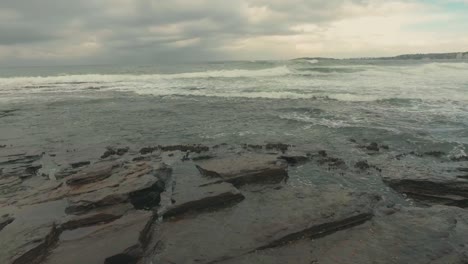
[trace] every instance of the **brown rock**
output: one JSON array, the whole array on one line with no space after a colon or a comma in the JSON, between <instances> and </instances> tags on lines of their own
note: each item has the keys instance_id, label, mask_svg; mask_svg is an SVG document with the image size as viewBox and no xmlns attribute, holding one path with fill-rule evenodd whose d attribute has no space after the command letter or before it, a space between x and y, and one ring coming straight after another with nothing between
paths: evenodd
<instances>
[{"instance_id":1,"label":"brown rock","mask_svg":"<svg viewBox=\"0 0 468 264\"><path fill-rule=\"evenodd\" d=\"M238 190L230 184L226 183L220 183L200 187L186 188L178 188L182 190L176 189L172 196L172 204L168 207L164 213L164 217L171 217L193 211L198 211L215 208L226 205L242 201L244 197L239 190Z\"/></svg>"},{"instance_id":2,"label":"brown rock","mask_svg":"<svg viewBox=\"0 0 468 264\"><path fill-rule=\"evenodd\" d=\"M153 263L213 263L262 249L279 246L304 237L315 237L360 224L372 218L372 208L376 201L376 197L372 195L352 193L348 191L332 188L325 190L315 191L309 187L301 188L285 187L278 190L258 193L246 192L244 201L226 209L210 212L163 223L158 228L157 235L154 236L160 246L152 259Z\"/></svg>"},{"instance_id":3,"label":"brown rock","mask_svg":"<svg viewBox=\"0 0 468 264\"><path fill-rule=\"evenodd\" d=\"M82 185L100 181L109 177L112 175L112 170L119 165L116 163L104 163L100 164L97 164L90 168L83 170L72 176L66 181L67 185L73 186L78 185Z\"/></svg>"},{"instance_id":4,"label":"brown rock","mask_svg":"<svg viewBox=\"0 0 468 264\"><path fill-rule=\"evenodd\" d=\"M163 151L174 151L191 152L199 153L209 151L209 147L202 145L170 145L168 146L159 146L159 150L160 149Z\"/></svg>"},{"instance_id":5,"label":"brown rock","mask_svg":"<svg viewBox=\"0 0 468 264\"><path fill-rule=\"evenodd\" d=\"M295 165L306 163L308 160L309 162L309 157L305 155L295 154L290 154L288 155L283 155L278 158L284 160L285 160L288 164Z\"/></svg>"},{"instance_id":6,"label":"brown rock","mask_svg":"<svg viewBox=\"0 0 468 264\"><path fill-rule=\"evenodd\" d=\"M14 220L14 218L8 214L6 214L0 217L0 231L9 224L13 222Z\"/></svg>"},{"instance_id":7,"label":"brown rock","mask_svg":"<svg viewBox=\"0 0 468 264\"><path fill-rule=\"evenodd\" d=\"M402 164L396 164L386 169L383 178L385 183L397 191L405 194L417 201L429 205L439 204L462 207L463 208L468 207L468 182L465 178L460 178L459 172L456 168L452 168L446 163L435 166L431 163L427 163L416 167Z\"/></svg>"},{"instance_id":8,"label":"brown rock","mask_svg":"<svg viewBox=\"0 0 468 264\"><path fill-rule=\"evenodd\" d=\"M214 159L200 163L196 166L202 175L209 177L219 178L220 180L228 182L238 186L250 183L266 182L277 183L285 180L288 176L287 171L287 163L274 157L267 155L250 155L248 156L237 157L218 159Z\"/></svg>"},{"instance_id":9,"label":"brown rock","mask_svg":"<svg viewBox=\"0 0 468 264\"><path fill-rule=\"evenodd\" d=\"M147 240L146 234L153 221L153 216L151 212L145 211L135 211L129 213L121 218L109 223L83 228L63 232L60 236L57 247L52 250L50 254L44 262L46 264L77 264L128 263L128 264L137 263L144 251Z\"/></svg>"},{"instance_id":10,"label":"brown rock","mask_svg":"<svg viewBox=\"0 0 468 264\"><path fill-rule=\"evenodd\" d=\"M341 231L319 239L303 240L278 248L255 251L229 260L217 262L221 264L250 264L254 263L273 264L293 263L298 264L328 264L349 263L372 264L420 263L443 264L447 263L456 264L466 263L468 259L468 250L466 246L466 234L468 230L468 213L462 209L450 207L437 206L430 208L406 208L391 215L377 216L365 224Z\"/></svg>"},{"instance_id":11,"label":"brown rock","mask_svg":"<svg viewBox=\"0 0 468 264\"><path fill-rule=\"evenodd\" d=\"M46 257L48 250L54 246L60 232L55 221L65 216L63 212L65 204L62 200L57 202L51 202L37 205L18 207L4 207L0 208L0 212L5 212L10 215L14 215L14 221L4 227L0 232L1 239L0 240L1 245L0 254L0 263L27 264L38 264Z\"/></svg>"}]
</instances>

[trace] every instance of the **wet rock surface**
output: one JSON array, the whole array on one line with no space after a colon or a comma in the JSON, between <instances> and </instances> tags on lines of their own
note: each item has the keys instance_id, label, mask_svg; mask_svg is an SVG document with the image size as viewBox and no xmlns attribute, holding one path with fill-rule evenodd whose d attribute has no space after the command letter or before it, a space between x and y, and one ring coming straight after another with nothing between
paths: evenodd
<instances>
[{"instance_id":1,"label":"wet rock surface","mask_svg":"<svg viewBox=\"0 0 468 264\"><path fill-rule=\"evenodd\" d=\"M17 191L15 195L5 199L0 211L6 217L1 220L5 225L2 230L2 250L0 256L0 263L104 263L118 263L121 259L131 259L137 261L143 253L143 239L147 244L148 236L147 227L153 223L154 215L151 209L159 207L159 194L164 191L165 185L170 170L165 164L133 163L122 162L116 163L96 164L65 180L52 181L38 178L34 184L28 181L16 184L25 185ZM85 249L90 251L82 254Z\"/></svg>"},{"instance_id":2,"label":"wet rock surface","mask_svg":"<svg viewBox=\"0 0 468 264\"><path fill-rule=\"evenodd\" d=\"M242 201L244 197L241 192L232 185L227 183L219 183L200 187L193 186L190 188L177 188L171 198L172 202L164 212L163 215L166 217L171 217L187 213L200 211L222 207L228 205Z\"/></svg>"},{"instance_id":3,"label":"wet rock surface","mask_svg":"<svg viewBox=\"0 0 468 264\"><path fill-rule=\"evenodd\" d=\"M430 205L439 204L463 207L468 207L468 180L462 176L466 174L458 165L447 163L437 167L432 166L431 164L421 165L412 168L410 164L402 162L401 164L397 164L383 173L383 179L385 183L397 191L405 194L417 201L423 204Z\"/></svg>"},{"instance_id":4,"label":"wet rock surface","mask_svg":"<svg viewBox=\"0 0 468 264\"><path fill-rule=\"evenodd\" d=\"M270 264L295 263L299 264L322 263L326 264L349 263L375 264L424 263L443 263L460 264L468 262L468 253L466 235L468 231L468 212L460 209L439 206L432 208L406 208L391 215L377 216L362 225L345 230L337 232L321 239L304 240L279 248L257 251L229 260L216 263L231 264L263 263Z\"/></svg>"},{"instance_id":5,"label":"wet rock surface","mask_svg":"<svg viewBox=\"0 0 468 264\"><path fill-rule=\"evenodd\" d=\"M9 215L10 214L6 214L0 217L0 231L9 224L14 221L14 218Z\"/></svg>"},{"instance_id":6,"label":"wet rock surface","mask_svg":"<svg viewBox=\"0 0 468 264\"><path fill-rule=\"evenodd\" d=\"M205 177L199 173L194 164L190 164L185 163L177 166L174 170L172 176L171 189L166 191L166 195L170 198L161 210L160 215L168 218L184 214L197 213L229 206L242 201L244 197L241 192L230 183L214 181L210 177Z\"/></svg>"},{"instance_id":7,"label":"wet rock surface","mask_svg":"<svg viewBox=\"0 0 468 264\"><path fill-rule=\"evenodd\" d=\"M287 155L283 155L279 157L280 159L284 160L289 164L294 166L303 164L309 161L310 161L310 157L308 155L304 155L297 153L291 153Z\"/></svg>"},{"instance_id":8,"label":"wet rock surface","mask_svg":"<svg viewBox=\"0 0 468 264\"><path fill-rule=\"evenodd\" d=\"M286 170L287 166L286 162L279 160L274 156L266 155L245 155L247 156L234 157L230 157L222 159L214 159L204 162L198 163L197 167L201 174L207 177L217 178L217 179L234 184L236 186L254 182L270 182L277 183L283 181L287 178L287 172Z\"/></svg>"},{"instance_id":9,"label":"wet rock surface","mask_svg":"<svg viewBox=\"0 0 468 264\"><path fill-rule=\"evenodd\" d=\"M452 161L449 155L435 150L419 150L405 156L384 144L366 140L355 140L348 143L353 154L345 156L338 151L326 149L322 146L293 146L280 143L206 146L202 145L186 145L111 147L87 155L71 150L65 155L30 151L8 151L0 156L3 172L0 176L0 263L71 263L119 263L332 263L467 263L468 210L462 208L468 207L468 165L463 161ZM361 188L364 183L375 188Z\"/></svg>"},{"instance_id":10,"label":"wet rock surface","mask_svg":"<svg viewBox=\"0 0 468 264\"><path fill-rule=\"evenodd\" d=\"M284 187L278 190L272 188L259 192L248 190L241 190L246 199L231 207L186 218L173 222L169 221L161 224L157 239L162 249L155 254L154 263L188 263L197 261L201 263L211 263L231 258L257 250L280 246L296 240L308 237L319 236L362 223L372 218L372 209L379 197L367 194L359 194L336 188L330 188L328 192L318 192L310 188L300 188ZM190 239L186 239L189 233ZM314 206L304 206L306 204Z\"/></svg>"},{"instance_id":11,"label":"wet rock surface","mask_svg":"<svg viewBox=\"0 0 468 264\"><path fill-rule=\"evenodd\" d=\"M130 211L124 216L116 220L109 223L87 227L77 229L63 232L58 239L58 246L53 249L43 263L55 264L80 263L98 264L105 263L127 263L129 264L138 262L145 248L145 236L153 220L153 216L152 212L146 211Z\"/></svg>"},{"instance_id":12,"label":"wet rock surface","mask_svg":"<svg viewBox=\"0 0 468 264\"><path fill-rule=\"evenodd\" d=\"M76 174L71 176L66 181L67 185L74 186L82 185L100 181L109 177L112 175L112 170L119 165L115 163L103 163L88 169L83 170Z\"/></svg>"}]
</instances>

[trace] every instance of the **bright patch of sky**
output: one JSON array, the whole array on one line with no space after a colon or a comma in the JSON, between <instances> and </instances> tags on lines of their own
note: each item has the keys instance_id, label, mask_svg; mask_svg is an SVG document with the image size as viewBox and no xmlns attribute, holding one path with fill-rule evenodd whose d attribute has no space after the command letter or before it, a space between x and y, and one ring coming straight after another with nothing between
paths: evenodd
<instances>
[{"instance_id":1,"label":"bright patch of sky","mask_svg":"<svg viewBox=\"0 0 468 264\"><path fill-rule=\"evenodd\" d=\"M1 0L0 5L0 65L100 64L111 63L149 63L157 61L234 60L283 59L306 56L349 57L390 56L405 53L418 53L468 51L468 0L250 0L221 1L217 0L100 0L63 1L49 0L34 1L14 0Z\"/></svg>"}]
</instances>

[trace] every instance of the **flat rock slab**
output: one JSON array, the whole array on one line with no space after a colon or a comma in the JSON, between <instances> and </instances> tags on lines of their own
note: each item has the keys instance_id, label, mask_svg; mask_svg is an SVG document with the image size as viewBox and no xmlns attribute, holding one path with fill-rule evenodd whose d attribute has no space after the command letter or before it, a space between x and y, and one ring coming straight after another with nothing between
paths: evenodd
<instances>
[{"instance_id":1,"label":"flat rock slab","mask_svg":"<svg viewBox=\"0 0 468 264\"><path fill-rule=\"evenodd\" d=\"M22 181L19 177L12 176L8 177L4 176L0 176L0 205L8 202L9 198L16 196L16 192L17 193L21 191L25 188L21 185Z\"/></svg>"},{"instance_id":2,"label":"flat rock slab","mask_svg":"<svg viewBox=\"0 0 468 264\"><path fill-rule=\"evenodd\" d=\"M32 183L28 187L24 182L16 195L3 202L6 205L26 206L65 199L69 201L69 206L66 211L71 214L83 214L100 207L104 207L127 202L134 203L138 208L142 203L144 207L157 202L159 198L159 194L164 188L164 180L171 171L162 164L153 165L145 162L125 164L116 165L111 163L107 165L97 164L86 169L83 173L71 178L72 181L67 184L63 180L59 181L41 181L37 183ZM38 181L41 179L30 179L30 181Z\"/></svg>"},{"instance_id":3,"label":"flat rock slab","mask_svg":"<svg viewBox=\"0 0 468 264\"><path fill-rule=\"evenodd\" d=\"M126 230L127 225L133 225L134 218L152 216L151 212L140 212L134 210L149 206L156 206L159 199L159 195L164 187L164 179L170 171L163 164L156 168L148 163L134 163L121 165L113 170L111 176L99 177L99 181L85 182L70 186L64 180L56 181L45 181L38 178L31 178L21 184L22 187L15 197L9 197L0 204L0 216L5 216L1 223L3 229L0 232L0 263L29 264L40 263L51 249L55 247L58 237L73 231L102 226L122 223L122 230ZM110 239L105 244L110 248L120 248L122 241ZM123 250L118 253L126 253L122 256L126 258L130 254L132 258L137 253ZM88 240L89 247L98 247L99 244L93 244L92 240ZM137 237L142 229L138 229L135 233ZM135 239L128 239L136 246ZM60 263L66 263L63 258ZM100 244L105 242L96 240ZM77 263L91 263L85 261ZM129 234L126 238L132 238Z\"/></svg>"},{"instance_id":4,"label":"flat rock slab","mask_svg":"<svg viewBox=\"0 0 468 264\"><path fill-rule=\"evenodd\" d=\"M279 159L285 160L288 164L295 165L299 165L307 162L310 161L310 157L304 154L300 153L288 153L287 155L283 155L279 156Z\"/></svg>"},{"instance_id":5,"label":"flat rock slab","mask_svg":"<svg viewBox=\"0 0 468 264\"><path fill-rule=\"evenodd\" d=\"M224 182L214 184L212 179L201 176L193 163L188 162L184 162L177 165L172 174L172 188L167 191L170 196L170 200L160 213L166 217L170 217L190 212L199 212L208 209L212 209L233 204L244 199L244 197L239 190L235 188L232 184Z\"/></svg>"},{"instance_id":6,"label":"flat rock slab","mask_svg":"<svg viewBox=\"0 0 468 264\"><path fill-rule=\"evenodd\" d=\"M345 264L349 263L370 264L398 264L403 263L426 264L462 264L468 262L468 241L466 237L468 233L468 211L459 208L440 206L429 208L406 208L391 215L377 216L367 223L347 230L341 231L326 237L314 240L304 240L279 248L258 251L226 261L218 262L224 264L249 264L253 263L272 264L282 264L286 263L303 264L317 263L324 264Z\"/></svg>"},{"instance_id":7,"label":"flat rock slab","mask_svg":"<svg viewBox=\"0 0 468 264\"><path fill-rule=\"evenodd\" d=\"M104 208L100 208L97 210L92 211L86 214L80 215L66 215L68 216L63 218L58 222L60 230L71 230L84 227L89 226L111 222L121 217L131 211L134 211L134 207L129 203L121 203L123 204L118 204Z\"/></svg>"},{"instance_id":8,"label":"flat rock slab","mask_svg":"<svg viewBox=\"0 0 468 264\"><path fill-rule=\"evenodd\" d=\"M83 170L67 179L66 181L67 185L74 186L87 184L95 182L100 181L109 177L112 175L112 170L119 165L116 163L101 163L103 164L98 164L94 166Z\"/></svg>"},{"instance_id":9,"label":"flat rock slab","mask_svg":"<svg viewBox=\"0 0 468 264\"><path fill-rule=\"evenodd\" d=\"M236 257L260 249L274 247L305 237L319 236L365 222L372 217L373 206L378 200L378 196L367 194L355 193L335 187L331 187L326 191L316 191L311 186L302 188L284 187L278 190L271 189L265 192L244 192L245 200L231 207L216 211L195 215L191 215L179 220L164 222L158 228L155 237L159 246L153 258L153 263L210 263Z\"/></svg>"},{"instance_id":10,"label":"flat rock slab","mask_svg":"<svg viewBox=\"0 0 468 264\"><path fill-rule=\"evenodd\" d=\"M146 169L143 169L136 172L127 174L122 177L118 185L106 187L92 192L86 193L69 198L70 205L67 209L67 213L78 214L97 208L105 207L121 203L131 202L132 194L141 191L146 191L151 192L153 187L158 183L159 179L150 173L151 171L150 166ZM163 191L161 188L158 193Z\"/></svg>"},{"instance_id":11,"label":"flat rock slab","mask_svg":"<svg viewBox=\"0 0 468 264\"><path fill-rule=\"evenodd\" d=\"M64 211L66 204L64 201L58 201L24 207L6 207L0 208L0 214L7 214L15 220L5 226L0 232L0 263L29 264L39 263L46 255L48 250L54 243L60 233L56 220L65 217Z\"/></svg>"},{"instance_id":12,"label":"flat rock slab","mask_svg":"<svg viewBox=\"0 0 468 264\"><path fill-rule=\"evenodd\" d=\"M165 218L190 212L194 212L218 207L242 201L244 197L239 190L235 188L232 184L226 183L220 183L211 185L179 190L175 191L172 196L172 204L168 207L164 213Z\"/></svg>"},{"instance_id":13,"label":"flat rock slab","mask_svg":"<svg viewBox=\"0 0 468 264\"><path fill-rule=\"evenodd\" d=\"M422 164L417 167L401 162L383 171L383 179L385 183L397 191L405 194L417 201L430 205L439 204L463 207L468 207L468 178L464 178L465 172L461 169L452 164L441 165L434 167L430 164Z\"/></svg>"},{"instance_id":14,"label":"flat rock slab","mask_svg":"<svg viewBox=\"0 0 468 264\"><path fill-rule=\"evenodd\" d=\"M8 152L8 150L2 149L0 151L0 166L2 169L4 175L14 175L21 178L26 178L34 175L35 170L27 170L32 166L38 166L37 162L41 159L42 152L34 150L30 151L24 151L26 152L12 150L12 152Z\"/></svg>"},{"instance_id":15,"label":"flat rock slab","mask_svg":"<svg viewBox=\"0 0 468 264\"><path fill-rule=\"evenodd\" d=\"M219 178L221 180L234 184L235 186L239 186L250 183L266 182L277 183L285 180L288 176L286 169L287 169L287 163L283 160L278 160L276 156L268 155L247 155L245 156L239 156L217 159L213 159L198 163L197 167L201 174L207 177Z\"/></svg>"},{"instance_id":16,"label":"flat rock slab","mask_svg":"<svg viewBox=\"0 0 468 264\"><path fill-rule=\"evenodd\" d=\"M5 215L0 216L0 231L9 224L13 222L14 220L14 218L8 214L3 214Z\"/></svg>"},{"instance_id":17,"label":"flat rock slab","mask_svg":"<svg viewBox=\"0 0 468 264\"><path fill-rule=\"evenodd\" d=\"M50 254L44 262L46 264L101 264L106 263L110 264L117 263L126 263L130 264L137 263L143 252L147 233L153 218L152 213L147 211L136 211L128 214L119 219L107 224L100 225L63 232L60 236L57 247L53 249Z\"/></svg>"}]
</instances>

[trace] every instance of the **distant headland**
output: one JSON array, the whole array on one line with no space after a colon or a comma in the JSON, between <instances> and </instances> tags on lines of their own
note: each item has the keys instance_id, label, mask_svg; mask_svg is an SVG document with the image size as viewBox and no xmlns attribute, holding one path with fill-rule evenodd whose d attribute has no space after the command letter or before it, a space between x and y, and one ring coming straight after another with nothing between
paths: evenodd
<instances>
[{"instance_id":1,"label":"distant headland","mask_svg":"<svg viewBox=\"0 0 468 264\"><path fill-rule=\"evenodd\" d=\"M450 53L437 53L415 54L406 54L390 57L366 57L354 58L342 59L345 60L350 60L348 59L359 60L361 59L366 60L457 60L468 59L468 52L452 52ZM340 60L335 58L317 57L304 57L300 58L293 59L296 60L306 59L309 60Z\"/></svg>"}]
</instances>

